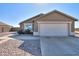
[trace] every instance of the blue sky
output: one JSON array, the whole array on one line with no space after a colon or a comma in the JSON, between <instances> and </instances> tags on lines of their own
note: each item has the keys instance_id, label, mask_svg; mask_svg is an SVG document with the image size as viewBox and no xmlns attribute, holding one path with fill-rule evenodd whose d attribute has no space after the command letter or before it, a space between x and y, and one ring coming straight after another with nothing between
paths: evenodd
<instances>
[{"instance_id":1,"label":"blue sky","mask_svg":"<svg viewBox=\"0 0 79 59\"><path fill-rule=\"evenodd\" d=\"M4 22L11 25L16 27L17 25L18 27L18 23L24 20L36 15L42 13L47 13L55 9L63 12L76 18L79 19L79 4L77 3L67 3L63 4L65 3L61 4L62 3L58 4L60 3L54 3L50 4L46 3L48 4L44 3L46 4L32 3L25 3L27 4L21 3L23 4L19 3L14 3L16 4L8 3L10 4L6 3L2 4L4 3L1 4L0 2L0 21ZM76 22L75 27L78 28L79 28L79 22Z\"/></svg>"}]
</instances>

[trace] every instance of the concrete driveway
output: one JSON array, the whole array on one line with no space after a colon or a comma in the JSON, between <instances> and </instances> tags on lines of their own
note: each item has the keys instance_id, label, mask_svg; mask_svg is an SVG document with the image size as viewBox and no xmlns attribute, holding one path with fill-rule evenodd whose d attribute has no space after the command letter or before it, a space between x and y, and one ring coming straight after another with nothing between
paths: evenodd
<instances>
[{"instance_id":1,"label":"concrete driveway","mask_svg":"<svg viewBox=\"0 0 79 59\"><path fill-rule=\"evenodd\" d=\"M79 38L75 37L42 37L41 39L40 37L41 50L43 56L79 56Z\"/></svg>"}]
</instances>

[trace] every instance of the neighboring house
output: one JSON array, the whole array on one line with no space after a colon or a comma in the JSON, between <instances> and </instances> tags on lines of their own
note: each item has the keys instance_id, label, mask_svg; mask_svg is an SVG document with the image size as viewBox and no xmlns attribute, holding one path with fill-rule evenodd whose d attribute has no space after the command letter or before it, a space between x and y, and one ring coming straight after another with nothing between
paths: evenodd
<instances>
[{"instance_id":1,"label":"neighboring house","mask_svg":"<svg viewBox=\"0 0 79 59\"><path fill-rule=\"evenodd\" d=\"M12 27L10 31L12 32L17 31L21 30L20 29L19 27Z\"/></svg>"},{"instance_id":2,"label":"neighboring house","mask_svg":"<svg viewBox=\"0 0 79 59\"><path fill-rule=\"evenodd\" d=\"M0 33L3 32L9 32L12 27L12 26L6 24L2 22L0 22Z\"/></svg>"},{"instance_id":3,"label":"neighboring house","mask_svg":"<svg viewBox=\"0 0 79 59\"><path fill-rule=\"evenodd\" d=\"M74 24L76 20L77 22L77 19L71 16L65 14L59 11L55 10L46 14L40 14L31 18L24 21L20 22L20 27L21 29L25 29L27 24L31 24L32 26L33 35L46 36L65 36L74 35Z\"/></svg>"}]
</instances>

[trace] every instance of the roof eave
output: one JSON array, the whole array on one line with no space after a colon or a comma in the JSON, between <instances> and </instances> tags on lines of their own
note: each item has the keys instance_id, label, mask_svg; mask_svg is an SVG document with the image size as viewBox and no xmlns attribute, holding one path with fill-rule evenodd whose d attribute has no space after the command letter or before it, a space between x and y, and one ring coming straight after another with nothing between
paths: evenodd
<instances>
[{"instance_id":1,"label":"roof eave","mask_svg":"<svg viewBox=\"0 0 79 59\"><path fill-rule=\"evenodd\" d=\"M37 15L30 18L19 23L20 24L25 23L23 22L28 21L34 17L39 17L45 14L41 13Z\"/></svg>"},{"instance_id":2,"label":"roof eave","mask_svg":"<svg viewBox=\"0 0 79 59\"><path fill-rule=\"evenodd\" d=\"M57 12L66 16L71 18L75 21L78 21L78 19L76 19L76 18L66 14L57 10L52 11L55 12Z\"/></svg>"}]
</instances>

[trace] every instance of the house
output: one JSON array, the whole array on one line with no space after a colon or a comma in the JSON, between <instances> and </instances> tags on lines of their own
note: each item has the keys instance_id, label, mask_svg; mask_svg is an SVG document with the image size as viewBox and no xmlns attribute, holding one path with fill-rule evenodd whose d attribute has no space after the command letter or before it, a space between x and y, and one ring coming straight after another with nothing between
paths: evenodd
<instances>
[{"instance_id":1,"label":"house","mask_svg":"<svg viewBox=\"0 0 79 59\"><path fill-rule=\"evenodd\" d=\"M52 11L46 14L40 14L30 18L21 22L20 23L20 29L24 29L22 30L26 29L27 25L30 24L28 25L32 26L33 35L44 36L67 36L74 35L74 24L76 20L77 22L77 19L73 17L68 15L56 10Z\"/></svg>"},{"instance_id":2,"label":"house","mask_svg":"<svg viewBox=\"0 0 79 59\"><path fill-rule=\"evenodd\" d=\"M0 22L0 33L3 32L9 32L12 27L12 26L6 24L2 22Z\"/></svg>"}]
</instances>

